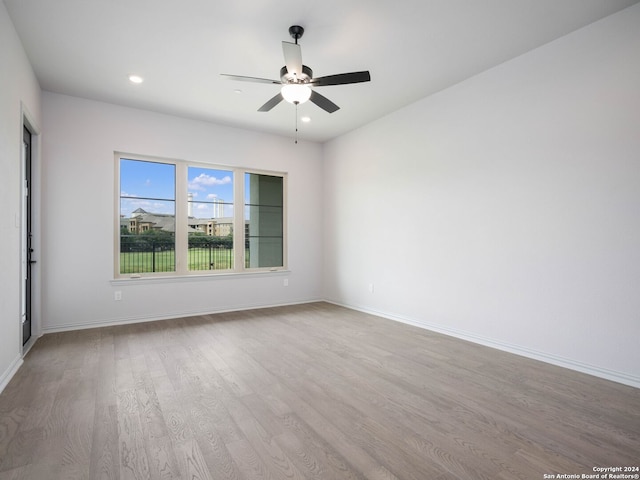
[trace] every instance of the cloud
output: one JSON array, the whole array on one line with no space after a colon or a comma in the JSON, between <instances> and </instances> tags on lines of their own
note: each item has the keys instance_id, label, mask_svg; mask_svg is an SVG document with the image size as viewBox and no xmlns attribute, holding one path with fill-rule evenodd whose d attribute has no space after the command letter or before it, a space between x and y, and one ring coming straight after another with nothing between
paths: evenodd
<instances>
[{"instance_id":1,"label":"cloud","mask_svg":"<svg viewBox=\"0 0 640 480\"><path fill-rule=\"evenodd\" d=\"M156 202L152 204L152 208L154 209L151 213L173 213L169 207L170 206L165 203Z\"/></svg>"},{"instance_id":2,"label":"cloud","mask_svg":"<svg viewBox=\"0 0 640 480\"><path fill-rule=\"evenodd\" d=\"M206 198L209 199L214 199L218 198L218 195L216 194L208 194Z\"/></svg>"},{"instance_id":3,"label":"cloud","mask_svg":"<svg viewBox=\"0 0 640 480\"><path fill-rule=\"evenodd\" d=\"M134 210L141 208L150 213L163 213L174 214L173 208L171 202L156 202L145 199L135 198L122 198L120 206L120 214L129 217Z\"/></svg>"},{"instance_id":4,"label":"cloud","mask_svg":"<svg viewBox=\"0 0 640 480\"><path fill-rule=\"evenodd\" d=\"M231 176L226 176L222 178L217 178L217 177L208 175L204 173L202 173L193 179L189 182L188 186L190 190L204 190L208 187L218 185L223 185L228 184L232 182Z\"/></svg>"}]
</instances>

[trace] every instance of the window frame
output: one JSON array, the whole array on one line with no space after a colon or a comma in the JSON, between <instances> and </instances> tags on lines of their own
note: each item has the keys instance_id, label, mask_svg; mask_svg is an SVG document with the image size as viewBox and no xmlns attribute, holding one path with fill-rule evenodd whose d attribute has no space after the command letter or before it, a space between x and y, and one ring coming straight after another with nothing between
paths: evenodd
<instances>
[{"instance_id":1,"label":"window frame","mask_svg":"<svg viewBox=\"0 0 640 480\"><path fill-rule=\"evenodd\" d=\"M174 277L198 277L264 273L269 272L280 272L288 270L288 174L285 172L209 163L142 155L116 151L114 155L115 190L114 199L114 251L113 263L115 280L161 278ZM120 163L121 159L166 164L175 166L175 271L167 272L120 273L121 209L121 178ZM188 259L188 167L225 170L233 173L233 265L232 269L216 270L189 270ZM282 177L282 236L282 265L271 267L245 267L245 221L245 174L252 174Z\"/></svg>"}]
</instances>

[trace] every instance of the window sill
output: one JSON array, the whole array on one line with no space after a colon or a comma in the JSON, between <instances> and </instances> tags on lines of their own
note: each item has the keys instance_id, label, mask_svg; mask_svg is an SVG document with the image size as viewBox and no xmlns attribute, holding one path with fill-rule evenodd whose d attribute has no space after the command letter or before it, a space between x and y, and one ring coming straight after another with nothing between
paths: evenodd
<instances>
[{"instance_id":1,"label":"window sill","mask_svg":"<svg viewBox=\"0 0 640 480\"><path fill-rule=\"evenodd\" d=\"M128 277L117 278L110 280L110 284L114 286L133 285L143 285L169 283L178 283L193 282L221 280L233 278L237 279L242 278L288 275L292 271L285 269L260 271L244 272L236 272L209 274L175 275L150 276Z\"/></svg>"}]
</instances>

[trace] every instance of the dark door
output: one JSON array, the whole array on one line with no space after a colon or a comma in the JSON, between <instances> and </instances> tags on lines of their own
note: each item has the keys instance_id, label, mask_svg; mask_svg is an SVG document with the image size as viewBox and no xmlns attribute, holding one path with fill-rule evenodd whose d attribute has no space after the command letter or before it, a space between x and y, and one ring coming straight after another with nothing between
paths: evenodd
<instances>
[{"instance_id":1,"label":"dark door","mask_svg":"<svg viewBox=\"0 0 640 480\"><path fill-rule=\"evenodd\" d=\"M36 262L33 260L32 235L32 203L31 180L32 175L31 146L32 136L30 131L24 126L23 139L24 169L25 176L24 180L25 190L25 198L24 219L26 226L24 230L24 245L26 245L24 285L24 295L23 316L22 320L23 328L23 345L27 343L31 336L31 307L32 285L32 264Z\"/></svg>"}]
</instances>

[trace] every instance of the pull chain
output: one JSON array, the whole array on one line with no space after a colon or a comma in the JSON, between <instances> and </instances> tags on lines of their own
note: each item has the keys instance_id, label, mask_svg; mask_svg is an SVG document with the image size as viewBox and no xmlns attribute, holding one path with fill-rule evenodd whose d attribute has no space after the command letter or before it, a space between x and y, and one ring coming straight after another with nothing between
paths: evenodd
<instances>
[{"instance_id":1,"label":"pull chain","mask_svg":"<svg viewBox=\"0 0 640 480\"><path fill-rule=\"evenodd\" d=\"M299 143L298 142L298 106L299 102L295 102L295 144Z\"/></svg>"}]
</instances>

